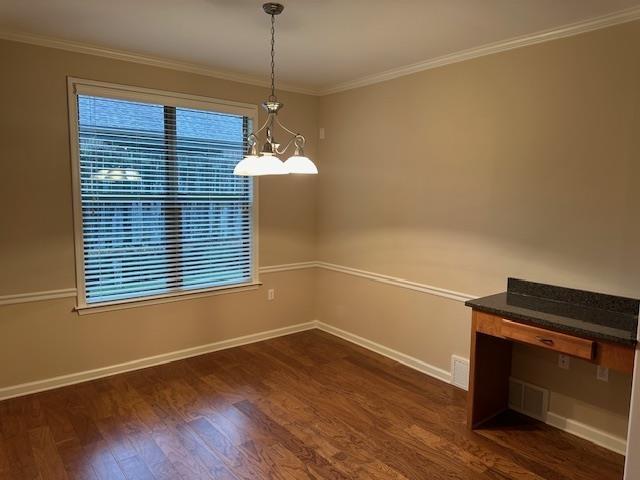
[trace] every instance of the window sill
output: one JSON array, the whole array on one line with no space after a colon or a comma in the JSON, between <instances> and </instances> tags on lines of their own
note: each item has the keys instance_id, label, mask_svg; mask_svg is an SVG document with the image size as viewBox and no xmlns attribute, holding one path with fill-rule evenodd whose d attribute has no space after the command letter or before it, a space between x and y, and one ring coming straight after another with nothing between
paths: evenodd
<instances>
[{"instance_id":1,"label":"window sill","mask_svg":"<svg viewBox=\"0 0 640 480\"><path fill-rule=\"evenodd\" d=\"M178 292L150 298L121 300L113 302L79 306L75 307L75 311L80 315L94 314L98 313L153 305L201 298L218 295L244 292L258 289L263 284L260 282L255 282L239 285L216 287L204 290Z\"/></svg>"}]
</instances>

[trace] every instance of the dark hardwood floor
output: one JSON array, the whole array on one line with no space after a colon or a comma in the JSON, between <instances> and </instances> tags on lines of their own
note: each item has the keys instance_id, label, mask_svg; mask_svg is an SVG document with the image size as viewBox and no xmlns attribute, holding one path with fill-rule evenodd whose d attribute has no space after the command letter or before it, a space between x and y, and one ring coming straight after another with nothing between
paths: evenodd
<instances>
[{"instance_id":1,"label":"dark hardwood floor","mask_svg":"<svg viewBox=\"0 0 640 480\"><path fill-rule=\"evenodd\" d=\"M605 480L622 478L623 457L540 423L509 414L489 428L470 433L465 426L465 393L455 388L320 331L314 330L34 395L0 402L0 479L282 479L315 478L342 479L548 479Z\"/></svg>"}]
</instances>

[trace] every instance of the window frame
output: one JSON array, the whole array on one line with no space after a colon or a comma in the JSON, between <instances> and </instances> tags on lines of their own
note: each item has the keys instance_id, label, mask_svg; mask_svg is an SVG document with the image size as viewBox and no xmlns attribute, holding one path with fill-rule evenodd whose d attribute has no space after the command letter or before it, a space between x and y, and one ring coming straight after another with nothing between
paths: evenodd
<instances>
[{"instance_id":1,"label":"window frame","mask_svg":"<svg viewBox=\"0 0 640 480\"><path fill-rule=\"evenodd\" d=\"M258 255L259 234L258 223L258 182L256 177L252 177L251 254L251 281L243 283L171 292L155 295L87 304L85 287L84 262L84 241L80 171L78 95L91 95L114 99L209 111L243 116L249 118L255 126L258 122L258 110L256 105L187 94L70 77L67 78L70 150L72 173L73 213L77 301L76 310L80 313L91 313L180 300L225 293L231 293L256 289L261 284L259 280Z\"/></svg>"}]
</instances>

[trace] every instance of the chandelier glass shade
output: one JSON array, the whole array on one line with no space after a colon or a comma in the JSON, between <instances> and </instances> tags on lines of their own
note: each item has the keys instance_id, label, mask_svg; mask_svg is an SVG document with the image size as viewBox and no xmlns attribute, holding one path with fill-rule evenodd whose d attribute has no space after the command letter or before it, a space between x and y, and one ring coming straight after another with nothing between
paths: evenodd
<instances>
[{"instance_id":1,"label":"chandelier glass shade","mask_svg":"<svg viewBox=\"0 0 640 480\"><path fill-rule=\"evenodd\" d=\"M278 158L272 155L265 155L261 156L253 155L248 155L238 163L234 170L234 174L240 176L251 176L274 175L281 175L290 173L283 162Z\"/></svg>"},{"instance_id":2,"label":"chandelier glass shade","mask_svg":"<svg viewBox=\"0 0 640 480\"><path fill-rule=\"evenodd\" d=\"M284 162L284 166L288 173L303 174L317 174L318 172L317 168L313 162L307 157L298 155L293 155Z\"/></svg>"},{"instance_id":3,"label":"chandelier glass shade","mask_svg":"<svg viewBox=\"0 0 640 480\"><path fill-rule=\"evenodd\" d=\"M267 100L262 105L267 113L267 118L261 127L246 136L250 152L235 166L234 175L247 176L280 175L292 173L299 174L317 174L318 170L314 163L304 154L305 138L302 134L293 131L284 126L278 119L278 112L284 105L278 101L275 91L275 16L281 14L284 8L282 4L274 3L264 3L263 9L271 18L271 92ZM274 131L278 127L288 138L285 144L278 143L274 137ZM290 147L294 149L294 154L284 162L278 157L286 154Z\"/></svg>"}]
</instances>

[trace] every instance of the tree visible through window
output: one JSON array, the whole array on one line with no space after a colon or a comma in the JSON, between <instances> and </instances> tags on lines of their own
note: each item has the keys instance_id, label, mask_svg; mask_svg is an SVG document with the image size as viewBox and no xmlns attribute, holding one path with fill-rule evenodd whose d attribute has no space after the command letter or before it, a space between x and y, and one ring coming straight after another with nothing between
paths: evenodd
<instances>
[{"instance_id":1,"label":"tree visible through window","mask_svg":"<svg viewBox=\"0 0 640 480\"><path fill-rule=\"evenodd\" d=\"M252 276L252 184L250 178L233 176L233 168L244 155L249 118L237 115L84 95L78 95L78 124L85 293L86 303L97 303L221 286L250 283Z\"/></svg>"}]
</instances>

